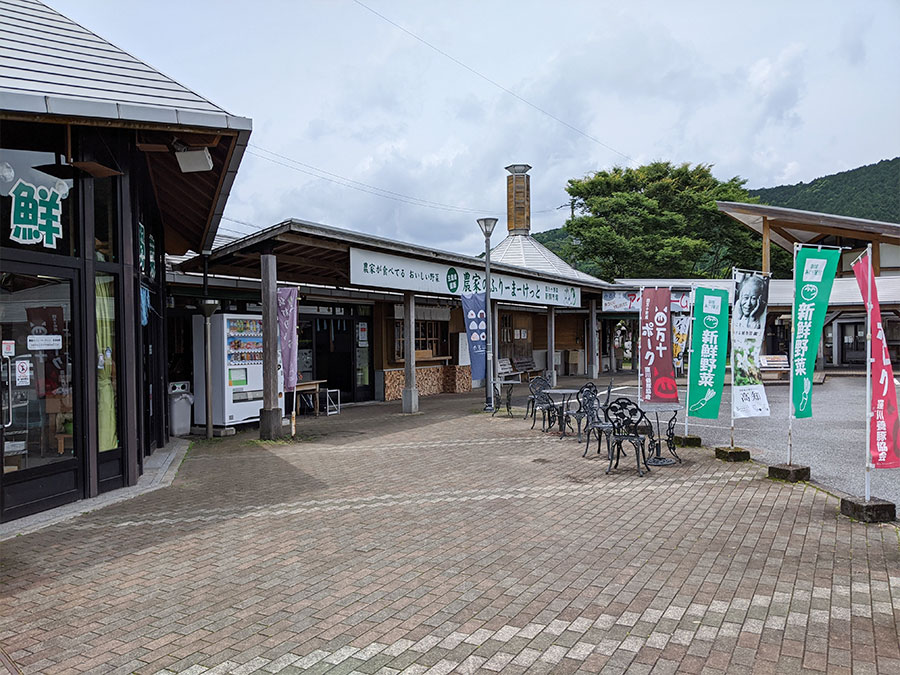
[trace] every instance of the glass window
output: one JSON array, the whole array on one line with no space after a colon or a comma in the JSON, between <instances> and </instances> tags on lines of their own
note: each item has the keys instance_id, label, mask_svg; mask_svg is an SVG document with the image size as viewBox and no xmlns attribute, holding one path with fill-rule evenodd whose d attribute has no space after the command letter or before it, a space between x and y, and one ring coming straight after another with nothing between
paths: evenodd
<instances>
[{"instance_id":1,"label":"glass window","mask_svg":"<svg viewBox=\"0 0 900 675\"><path fill-rule=\"evenodd\" d=\"M60 153L0 148L0 228L2 245L25 250L71 256L77 254L76 244L77 238L73 188L74 167L66 164Z\"/></svg>"},{"instance_id":2,"label":"glass window","mask_svg":"<svg viewBox=\"0 0 900 675\"><path fill-rule=\"evenodd\" d=\"M99 261L112 262L118 262L116 235L118 218L116 192L117 183L115 178L94 178L94 219L95 259Z\"/></svg>"},{"instance_id":3,"label":"glass window","mask_svg":"<svg viewBox=\"0 0 900 675\"><path fill-rule=\"evenodd\" d=\"M2 416L5 429L3 437L3 473L25 470L69 459L75 456L77 438L74 419L72 376L71 286L68 280L44 276L1 273L0 290L4 296L0 306L0 334L5 348L0 369L0 397L2 401Z\"/></svg>"},{"instance_id":4,"label":"glass window","mask_svg":"<svg viewBox=\"0 0 900 675\"><path fill-rule=\"evenodd\" d=\"M96 355L98 448L100 452L112 450L119 447L118 432L117 358L116 323L116 279L113 275L97 272L95 282L96 304Z\"/></svg>"}]
</instances>

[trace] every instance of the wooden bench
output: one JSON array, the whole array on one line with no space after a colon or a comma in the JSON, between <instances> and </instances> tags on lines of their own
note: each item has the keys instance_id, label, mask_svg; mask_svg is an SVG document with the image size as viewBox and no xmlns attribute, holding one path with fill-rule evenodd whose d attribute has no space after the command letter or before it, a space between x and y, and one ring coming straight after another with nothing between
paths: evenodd
<instances>
[{"instance_id":1,"label":"wooden bench","mask_svg":"<svg viewBox=\"0 0 900 675\"><path fill-rule=\"evenodd\" d=\"M529 378L536 375L543 375L544 371L536 367L533 358L526 359L522 358L513 360L515 370Z\"/></svg>"},{"instance_id":2,"label":"wooden bench","mask_svg":"<svg viewBox=\"0 0 900 675\"><path fill-rule=\"evenodd\" d=\"M790 367L787 355L762 355L759 357L760 367L760 371L789 371Z\"/></svg>"},{"instance_id":3,"label":"wooden bench","mask_svg":"<svg viewBox=\"0 0 900 675\"><path fill-rule=\"evenodd\" d=\"M521 382L521 376L523 374L514 368L509 358L500 358L498 361L498 378L501 383L512 381Z\"/></svg>"}]
</instances>

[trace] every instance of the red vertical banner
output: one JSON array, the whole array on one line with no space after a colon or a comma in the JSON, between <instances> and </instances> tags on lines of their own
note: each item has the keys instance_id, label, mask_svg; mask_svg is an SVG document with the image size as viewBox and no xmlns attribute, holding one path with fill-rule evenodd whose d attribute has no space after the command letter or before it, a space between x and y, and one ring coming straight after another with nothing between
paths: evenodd
<instances>
[{"instance_id":1,"label":"red vertical banner","mask_svg":"<svg viewBox=\"0 0 900 675\"><path fill-rule=\"evenodd\" d=\"M897 397L891 361L885 337L876 286L873 277L871 281L872 299L872 306L869 324L871 332L871 384L872 388L871 405L872 416L869 421L870 449L872 465L875 469L900 468L900 417L898 413ZM868 293L871 270L869 255L864 255L852 266L865 303L869 302Z\"/></svg>"},{"instance_id":2,"label":"red vertical banner","mask_svg":"<svg viewBox=\"0 0 900 675\"><path fill-rule=\"evenodd\" d=\"M671 303L671 294L669 288L655 289L644 288L642 292L640 318L640 359L641 401L663 403L678 402L678 397L672 353Z\"/></svg>"}]
</instances>

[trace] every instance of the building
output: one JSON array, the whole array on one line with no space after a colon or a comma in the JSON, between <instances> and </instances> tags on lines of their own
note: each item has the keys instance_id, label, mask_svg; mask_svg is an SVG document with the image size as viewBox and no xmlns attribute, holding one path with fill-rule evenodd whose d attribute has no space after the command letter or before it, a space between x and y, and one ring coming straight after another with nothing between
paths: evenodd
<instances>
[{"instance_id":1,"label":"building","mask_svg":"<svg viewBox=\"0 0 900 675\"><path fill-rule=\"evenodd\" d=\"M12 51L0 67L0 335L3 344L2 393L4 424L0 432L3 466L0 482L0 518L8 520L137 482L145 456L168 440L165 389L167 355L164 255L209 249L250 133L251 121L231 114L35 0L13 0L0 7L0 41Z\"/></svg>"}]
</instances>

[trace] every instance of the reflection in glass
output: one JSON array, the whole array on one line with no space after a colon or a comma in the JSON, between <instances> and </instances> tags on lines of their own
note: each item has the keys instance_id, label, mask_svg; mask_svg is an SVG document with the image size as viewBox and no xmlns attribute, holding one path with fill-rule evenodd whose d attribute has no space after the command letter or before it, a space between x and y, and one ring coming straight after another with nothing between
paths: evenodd
<instances>
[{"instance_id":1,"label":"reflection in glass","mask_svg":"<svg viewBox=\"0 0 900 675\"><path fill-rule=\"evenodd\" d=\"M73 406L71 343L71 290L69 281L52 277L2 273L0 277L0 292L4 298L0 305L0 337L5 345L0 372L0 386L2 402L2 421L5 427L3 438L3 471L7 474L69 459L75 456L75 436Z\"/></svg>"},{"instance_id":2,"label":"reflection in glass","mask_svg":"<svg viewBox=\"0 0 900 675\"><path fill-rule=\"evenodd\" d=\"M118 448L117 425L117 397L115 319L115 277L108 274L96 273L96 338L97 408L98 450L102 452Z\"/></svg>"}]
</instances>

